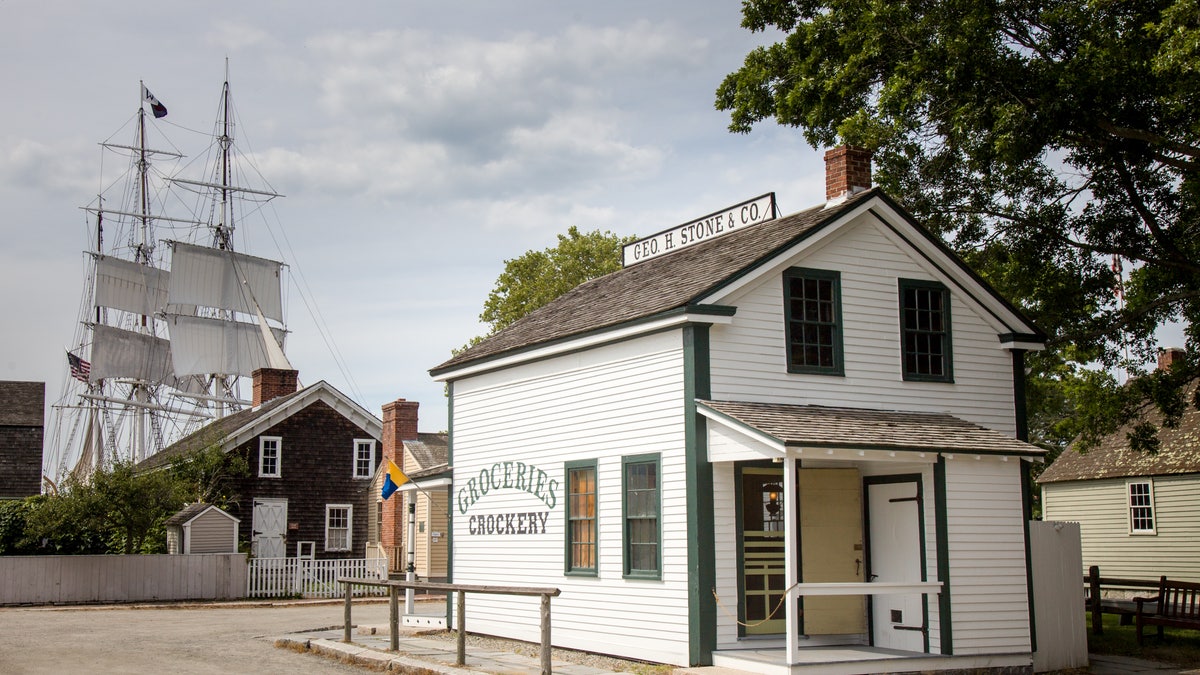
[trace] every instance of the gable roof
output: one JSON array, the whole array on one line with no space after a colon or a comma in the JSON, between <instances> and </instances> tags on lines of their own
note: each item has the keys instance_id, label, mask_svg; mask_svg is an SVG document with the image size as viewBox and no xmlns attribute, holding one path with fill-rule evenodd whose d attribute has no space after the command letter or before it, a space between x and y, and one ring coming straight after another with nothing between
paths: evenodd
<instances>
[{"instance_id":1,"label":"gable roof","mask_svg":"<svg viewBox=\"0 0 1200 675\"><path fill-rule=\"evenodd\" d=\"M0 381L0 426L22 426L43 427L45 389L45 382Z\"/></svg>"},{"instance_id":2,"label":"gable roof","mask_svg":"<svg viewBox=\"0 0 1200 675\"><path fill-rule=\"evenodd\" d=\"M210 510L214 510L235 522L240 522L240 519L214 505L200 502L186 505L181 511L180 511L164 521L164 525L169 526L181 526L186 524L197 518Z\"/></svg>"},{"instance_id":3,"label":"gable roof","mask_svg":"<svg viewBox=\"0 0 1200 675\"><path fill-rule=\"evenodd\" d=\"M1189 405L1176 428L1161 427L1162 414L1156 408L1147 414L1148 420L1159 427L1160 450L1155 454L1133 451L1126 437L1135 422L1128 424L1101 440L1098 446L1082 454L1074 446L1063 451L1057 459L1047 467L1036 480L1041 483L1130 477L1200 473L1200 411ZM1197 384L1192 383L1185 395L1189 400Z\"/></svg>"},{"instance_id":4,"label":"gable roof","mask_svg":"<svg viewBox=\"0 0 1200 675\"><path fill-rule=\"evenodd\" d=\"M382 435L382 421L323 380L290 394L278 397L256 407L243 410L216 420L171 445L137 465L138 470L149 470L166 466L173 460L205 448L218 440L226 452L240 445L316 402L323 402L376 439L380 439Z\"/></svg>"},{"instance_id":5,"label":"gable roof","mask_svg":"<svg viewBox=\"0 0 1200 675\"><path fill-rule=\"evenodd\" d=\"M758 431L783 446L794 447L950 452L1041 457L1045 451L1037 446L1017 440L1002 433L946 414L805 405L705 400L697 400L702 413L728 426Z\"/></svg>"},{"instance_id":6,"label":"gable roof","mask_svg":"<svg viewBox=\"0 0 1200 675\"><path fill-rule=\"evenodd\" d=\"M920 227L878 187L855 195L836 205L822 205L745 228L605 275L584 283L429 371L435 378L472 364L489 361L536 347L546 346L602 331L686 312L721 314L726 308L697 304L797 244L873 202L886 207L923 236L921 240L937 252L1020 324L1021 336L1035 342L1045 341L1039 330L976 275L948 247Z\"/></svg>"}]
</instances>

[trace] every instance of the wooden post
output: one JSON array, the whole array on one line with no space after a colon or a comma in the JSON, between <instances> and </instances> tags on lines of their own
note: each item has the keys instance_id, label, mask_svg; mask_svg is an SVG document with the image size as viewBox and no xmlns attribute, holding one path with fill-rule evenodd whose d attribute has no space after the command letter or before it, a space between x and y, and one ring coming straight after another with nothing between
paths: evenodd
<instances>
[{"instance_id":1,"label":"wooden post","mask_svg":"<svg viewBox=\"0 0 1200 675\"><path fill-rule=\"evenodd\" d=\"M541 652L540 656L541 666L541 675L552 675L551 662L552 651L551 638L551 613L550 608L551 596L548 594L541 594Z\"/></svg>"},{"instance_id":2,"label":"wooden post","mask_svg":"<svg viewBox=\"0 0 1200 675\"><path fill-rule=\"evenodd\" d=\"M456 622L457 626L457 646L456 665L461 666L466 666L465 602L465 592L460 589L457 593Z\"/></svg>"},{"instance_id":3,"label":"wooden post","mask_svg":"<svg viewBox=\"0 0 1200 675\"><path fill-rule=\"evenodd\" d=\"M352 603L351 582L346 581L344 585L345 590L344 607L344 625L343 642L347 643L351 643L352 609Z\"/></svg>"},{"instance_id":4,"label":"wooden post","mask_svg":"<svg viewBox=\"0 0 1200 675\"><path fill-rule=\"evenodd\" d=\"M1098 635L1103 634L1102 619L1102 609L1100 593L1100 575L1098 566L1089 566L1089 588L1092 630L1093 634Z\"/></svg>"},{"instance_id":5,"label":"wooden post","mask_svg":"<svg viewBox=\"0 0 1200 675\"><path fill-rule=\"evenodd\" d=\"M399 611L398 588L395 586L389 586L388 590L389 596L389 649L394 652L398 651L399 643Z\"/></svg>"}]
</instances>

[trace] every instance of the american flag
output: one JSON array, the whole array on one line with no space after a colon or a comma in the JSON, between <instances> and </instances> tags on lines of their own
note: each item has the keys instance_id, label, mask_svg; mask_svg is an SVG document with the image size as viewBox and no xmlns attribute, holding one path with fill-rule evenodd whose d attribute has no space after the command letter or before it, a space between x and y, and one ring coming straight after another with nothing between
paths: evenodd
<instances>
[{"instance_id":1,"label":"american flag","mask_svg":"<svg viewBox=\"0 0 1200 675\"><path fill-rule=\"evenodd\" d=\"M87 361L67 351L67 357L71 376L85 383L89 382L89 377L91 368L91 364Z\"/></svg>"}]
</instances>

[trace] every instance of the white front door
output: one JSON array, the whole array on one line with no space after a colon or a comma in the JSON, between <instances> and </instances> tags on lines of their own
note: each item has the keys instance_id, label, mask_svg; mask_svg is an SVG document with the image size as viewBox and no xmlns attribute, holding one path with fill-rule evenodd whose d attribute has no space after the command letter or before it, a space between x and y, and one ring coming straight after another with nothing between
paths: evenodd
<instances>
[{"instance_id":1,"label":"white front door","mask_svg":"<svg viewBox=\"0 0 1200 675\"><path fill-rule=\"evenodd\" d=\"M869 529L869 558L870 582L922 582L919 484L916 480L903 482L867 483ZM919 652L925 652L925 621L924 600L922 594L881 594L872 597L872 641L874 646Z\"/></svg>"},{"instance_id":2,"label":"white front door","mask_svg":"<svg viewBox=\"0 0 1200 675\"><path fill-rule=\"evenodd\" d=\"M287 499L264 499L254 499L252 516L253 522L252 547L252 554L258 558L277 558L286 556L284 536L286 531L287 513Z\"/></svg>"}]
</instances>

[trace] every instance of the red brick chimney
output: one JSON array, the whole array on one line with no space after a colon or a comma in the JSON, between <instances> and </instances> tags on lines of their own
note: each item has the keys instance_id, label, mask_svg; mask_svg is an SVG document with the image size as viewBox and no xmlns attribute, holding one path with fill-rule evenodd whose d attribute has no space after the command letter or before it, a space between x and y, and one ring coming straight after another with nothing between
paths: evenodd
<instances>
[{"instance_id":1,"label":"red brick chimney","mask_svg":"<svg viewBox=\"0 0 1200 675\"><path fill-rule=\"evenodd\" d=\"M255 407L279 397L297 392L298 380L298 370L261 368L252 372L253 392L252 402Z\"/></svg>"},{"instance_id":2,"label":"red brick chimney","mask_svg":"<svg viewBox=\"0 0 1200 675\"><path fill-rule=\"evenodd\" d=\"M1173 364L1184 360L1186 354L1184 349L1176 347L1171 347L1160 351L1158 358L1158 370L1168 370Z\"/></svg>"},{"instance_id":3,"label":"red brick chimney","mask_svg":"<svg viewBox=\"0 0 1200 675\"><path fill-rule=\"evenodd\" d=\"M845 146L840 146L827 151L824 156L826 164L826 200L840 199L871 188L871 152L864 149Z\"/></svg>"},{"instance_id":4,"label":"red brick chimney","mask_svg":"<svg viewBox=\"0 0 1200 675\"><path fill-rule=\"evenodd\" d=\"M419 402L400 399L383 405L382 454L384 461L391 459L401 470L405 472L403 441L418 439L418 414ZM391 547L395 549L402 547L407 520L405 507L406 499L397 494L381 504L380 544L386 548ZM403 565L404 559L399 557L398 561Z\"/></svg>"}]
</instances>

